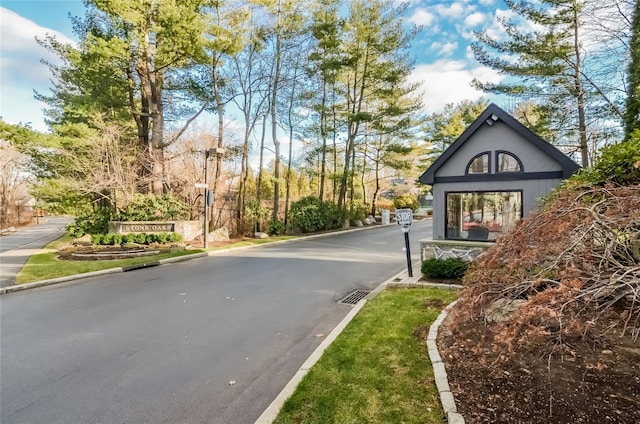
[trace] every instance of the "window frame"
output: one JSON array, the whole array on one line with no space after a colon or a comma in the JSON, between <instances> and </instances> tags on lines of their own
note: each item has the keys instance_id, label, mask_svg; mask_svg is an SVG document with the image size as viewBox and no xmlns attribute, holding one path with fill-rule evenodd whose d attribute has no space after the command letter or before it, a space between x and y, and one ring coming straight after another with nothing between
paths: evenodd
<instances>
[{"instance_id":1,"label":"window frame","mask_svg":"<svg viewBox=\"0 0 640 424\"><path fill-rule=\"evenodd\" d=\"M465 175L487 175L492 174L492 163L491 151L485 151L475 155L475 156L470 159L466 166L465 171ZM487 172L478 173L470 172L469 171L474 161L482 156L487 155Z\"/></svg>"},{"instance_id":2,"label":"window frame","mask_svg":"<svg viewBox=\"0 0 640 424\"><path fill-rule=\"evenodd\" d=\"M524 173L524 167L522 162L518 156L509 151L503 150L495 150L495 174L513 174ZM520 169L517 171L503 171L498 168L500 163L499 156L500 154L504 154L508 155L516 160L518 164Z\"/></svg>"}]
</instances>

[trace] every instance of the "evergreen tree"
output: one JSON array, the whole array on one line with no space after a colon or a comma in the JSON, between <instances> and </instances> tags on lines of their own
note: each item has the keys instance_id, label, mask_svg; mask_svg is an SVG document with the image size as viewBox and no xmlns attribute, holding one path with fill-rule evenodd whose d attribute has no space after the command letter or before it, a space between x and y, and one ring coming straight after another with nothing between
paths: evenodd
<instances>
[{"instance_id":1,"label":"evergreen tree","mask_svg":"<svg viewBox=\"0 0 640 424\"><path fill-rule=\"evenodd\" d=\"M327 147L328 137L330 133L335 135L335 129L331 123L332 112L335 108L335 96L331 96L331 92L335 90L336 78L342 65L341 61L340 48L341 41L340 37L343 24L338 15L340 0L320 0L315 3L312 13L312 22L310 28L311 33L315 41L315 47L308 57L310 74L318 76L320 88L318 101L313 107L318 115L318 131L321 139L320 162L319 200L324 200L324 195L327 161Z\"/></svg>"},{"instance_id":2,"label":"evergreen tree","mask_svg":"<svg viewBox=\"0 0 640 424\"><path fill-rule=\"evenodd\" d=\"M490 84L474 81L475 86L490 92L506 94L527 100L533 99L541 104L540 110L550 117L565 140L578 140L575 144L580 152L583 166L588 166L590 161L588 123L599 106L615 114L618 110L614 102L609 99L593 78L589 77L585 64L584 29L583 25L588 0L541 0L535 3L525 0L505 0L506 5L519 16L519 20L503 19L501 23L505 31L505 40L490 36L486 31L476 33L477 41L472 44L473 51L479 62L513 78L498 84Z\"/></svg>"},{"instance_id":3,"label":"evergreen tree","mask_svg":"<svg viewBox=\"0 0 640 424\"><path fill-rule=\"evenodd\" d=\"M442 112L437 112L429 115L426 120L423 130L425 135L425 139L430 149L428 153L429 157L438 156L444 152L462 133L481 113L488 105L487 100L481 99L474 101L465 100L457 104L450 103L446 104Z\"/></svg>"},{"instance_id":4,"label":"evergreen tree","mask_svg":"<svg viewBox=\"0 0 640 424\"><path fill-rule=\"evenodd\" d=\"M137 129L138 147L142 154L141 173L141 188L160 194L163 190L163 174L164 150L175 138L165 138L166 107L173 102L166 98L167 88L171 88L171 75L187 68L203 55L202 35L207 25L202 10L206 0L188 0L177 2L170 0L86 0L89 10L85 19L75 19L75 31L81 39L78 48L59 43L52 37L40 42L63 60L63 66L59 67L49 64L55 80L51 97L40 96L50 107L48 113L51 124L82 122L90 125L97 112L121 121L127 114Z\"/></svg>"},{"instance_id":5,"label":"evergreen tree","mask_svg":"<svg viewBox=\"0 0 640 424\"><path fill-rule=\"evenodd\" d=\"M381 122L404 103L417 86L408 86L407 81L412 65L406 53L411 41L417 33L417 27L406 32L402 15L407 5L396 7L389 2L380 0L367 1L359 0L350 0L349 5L349 15L345 23L345 32L342 46L345 56L338 82L343 86L345 98L342 107L342 117L345 126L346 140L343 171L340 180L337 206L341 208L345 205L349 188L353 196L356 142L362 135L362 130L367 123Z\"/></svg>"}]
</instances>

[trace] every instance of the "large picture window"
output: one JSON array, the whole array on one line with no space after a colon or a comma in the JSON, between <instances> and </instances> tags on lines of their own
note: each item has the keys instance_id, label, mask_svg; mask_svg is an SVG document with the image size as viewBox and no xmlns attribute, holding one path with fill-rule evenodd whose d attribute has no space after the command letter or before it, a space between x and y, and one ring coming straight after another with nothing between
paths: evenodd
<instances>
[{"instance_id":1,"label":"large picture window","mask_svg":"<svg viewBox=\"0 0 640 424\"><path fill-rule=\"evenodd\" d=\"M503 192L446 192L446 215L445 222L446 228L445 239L456 240L492 241L515 225L518 220L522 218L522 191L507 191Z\"/></svg>"}]
</instances>

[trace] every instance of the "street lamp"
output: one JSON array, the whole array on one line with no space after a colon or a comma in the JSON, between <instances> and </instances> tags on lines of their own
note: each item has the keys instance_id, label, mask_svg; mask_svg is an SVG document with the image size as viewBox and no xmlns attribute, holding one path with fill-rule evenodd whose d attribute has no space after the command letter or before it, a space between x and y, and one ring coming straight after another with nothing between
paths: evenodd
<instances>
[{"instance_id":1,"label":"street lamp","mask_svg":"<svg viewBox=\"0 0 640 424\"><path fill-rule=\"evenodd\" d=\"M209 215L208 208L213 205L214 201L214 193L210 190L209 185L209 178L208 167L209 159L211 155L215 155L218 157L222 156L225 152L224 148L217 147L216 147L205 150L205 178L203 186L205 190L204 195L204 248L206 249L208 246L209 222Z\"/></svg>"}]
</instances>

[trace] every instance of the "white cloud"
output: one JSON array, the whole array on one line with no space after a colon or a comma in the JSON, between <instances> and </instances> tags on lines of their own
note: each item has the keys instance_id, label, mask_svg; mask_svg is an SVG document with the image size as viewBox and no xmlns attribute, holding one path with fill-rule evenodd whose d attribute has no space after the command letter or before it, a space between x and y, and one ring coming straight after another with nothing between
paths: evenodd
<instances>
[{"instance_id":1,"label":"white cloud","mask_svg":"<svg viewBox=\"0 0 640 424\"><path fill-rule=\"evenodd\" d=\"M479 25L483 23L487 20L487 18L485 14L479 12L475 12L465 18L464 22L465 26L469 27L473 27Z\"/></svg>"},{"instance_id":2,"label":"white cloud","mask_svg":"<svg viewBox=\"0 0 640 424\"><path fill-rule=\"evenodd\" d=\"M429 26L433 23L436 16L422 8L418 8L408 20L410 22L417 25Z\"/></svg>"},{"instance_id":3,"label":"white cloud","mask_svg":"<svg viewBox=\"0 0 640 424\"><path fill-rule=\"evenodd\" d=\"M444 56L449 56L454 53L458 46L458 42L450 42L442 43L437 41L431 44L430 49L431 50L437 51L439 55Z\"/></svg>"},{"instance_id":4,"label":"white cloud","mask_svg":"<svg viewBox=\"0 0 640 424\"><path fill-rule=\"evenodd\" d=\"M414 70L410 78L411 82L422 82L424 97L425 110L430 113L439 111L448 103L457 103L463 100L473 100L487 96L482 92L475 89L469 83L476 78L484 82L498 83L502 78L496 71L482 66L470 67L465 61L445 60L439 60L431 64L418 65Z\"/></svg>"},{"instance_id":5,"label":"white cloud","mask_svg":"<svg viewBox=\"0 0 640 424\"><path fill-rule=\"evenodd\" d=\"M7 122L13 123L24 122L31 122L34 129L45 130L41 110L44 105L33 98L33 90L46 93L50 84L50 74L47 66L40 63L41 58L56 64L58 58L37 43L35 37L43 39L48 35L55 36L57 40L63 43L74 43L71 39L57 31L42 27L6 8L0 8L0 36L2 53L0 57L0 90L2 97L0 104L0 115Z\"/></svg>"},{"instance_id":6,"label":"white cloud","mask_svg":"<svg viewBox=\"0 0 640 424\"><path fill-rule=\"evenodd\" d=\"M458 18L462 16L465 12L465 7L462 3L458 2L454 2L448 6L441 4L435 6L434 9L438 15L447 18Z\"/></svg>"}]
</instances>

